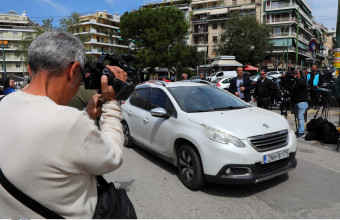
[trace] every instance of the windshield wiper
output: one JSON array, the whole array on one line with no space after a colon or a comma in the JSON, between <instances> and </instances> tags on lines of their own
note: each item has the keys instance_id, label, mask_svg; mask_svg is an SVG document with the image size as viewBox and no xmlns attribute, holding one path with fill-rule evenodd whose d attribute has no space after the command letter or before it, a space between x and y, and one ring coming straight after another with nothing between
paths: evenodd
<instances>
[{"instance_id":1,"label":"windshield wiper","mask_svg":"<svg viewBox=\"0 0 340 220\"><path fill-rule=\"evenodd\" d=\"M229 110L238 109L247 108L247 106L230 106L226 107L221 107L212 109L215 111L218 110Z\"/></svg>"}]
</instances>

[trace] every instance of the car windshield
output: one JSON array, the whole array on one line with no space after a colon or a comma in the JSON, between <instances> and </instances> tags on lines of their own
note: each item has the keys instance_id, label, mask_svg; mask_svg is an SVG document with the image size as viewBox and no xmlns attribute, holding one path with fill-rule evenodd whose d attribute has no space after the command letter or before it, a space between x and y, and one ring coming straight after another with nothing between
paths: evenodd
<instances>
[{"instance_id":1,"label":"car windshield","mask_svg":"<svg viewBox=\"0 0 340 220\"><path fill-rule=\"evenodd\" d=\"M182 110L189 113L198 112L203 112L227 110L238 109L244 108L251 107L250 105L246 104L237 98L233 95L227 92L217 88L210 86L182 86L180 87L176 87L168 88L171 93Z\"/></svg>"}]
</instances>

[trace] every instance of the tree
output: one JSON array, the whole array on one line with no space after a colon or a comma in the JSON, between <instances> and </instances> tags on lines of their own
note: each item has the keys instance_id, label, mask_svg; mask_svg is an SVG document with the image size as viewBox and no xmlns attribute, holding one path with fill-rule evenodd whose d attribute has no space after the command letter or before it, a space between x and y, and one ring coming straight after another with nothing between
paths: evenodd
<instances>
[{"instance_id":1,"label":"tree","mask_svg":"<svg viewBox=\"0 0 340 220\"><path fill-rule=\"evenodd\" d=\"M233 13L228 21L225 26L220 37L220 42L215 45L217 49L217 55L234 55L236 59L240 62L244 64L258 65L264 58L268 53L272 51L273 45L270 41L271 31L272 33L271 27L266 24L261 24L257 21L255 17L251 16L241 16L238 14Z\"/></svg>"},{"instance_id":2,"label":"tree","mask_svg":"<svg viewBox=\"0 0 340 220\"><path fill-rule=\"evenodd\" d=\"M136 54L140 59L142 64L146 67L149 67L151 71L156 67L170 67L177 66L177 73L180 67L179 67L178 63L187 59L189 55L189 48L186 43L189 25L183 12L179 9L175 7L167 7L165 8L156 8L154 9L146 8L131 12L127 12L121 17L120 26L121 35L123 39L132 39L137 49Z\"/></svg>"}]
</instances>

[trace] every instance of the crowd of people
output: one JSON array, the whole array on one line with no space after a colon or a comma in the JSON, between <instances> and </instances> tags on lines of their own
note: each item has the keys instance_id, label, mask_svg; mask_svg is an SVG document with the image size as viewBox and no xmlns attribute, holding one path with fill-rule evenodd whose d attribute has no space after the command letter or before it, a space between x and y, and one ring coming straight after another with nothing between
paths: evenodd
<instances>
[{"instance_id":1,"label":"crowd of people","mask_svg":"<svg viewBox=\"0 0 340 220\"><path fill-rule=\"evenodd\" d=\"M319 106L320 94L320 88L323 83L323 79L317 71L317 66L313 64L311 72L306 74L306 71L295 70L290 73L283 73L281 77L281 82L284 89L288 89L290 98L296 119L297 119L297 127L296 136L299 138L303 138L305 134L304 127L305 129L306 113L308 107L315 107ZM260 78L255 82L251 81L247 74L243 75L243 67L237 67L237 77L230 80L229 92L247 102L251 101L251 97L250 90L251 92L254 88L253 101L259 108L269 109L270 103L277 97L277 86L273 81L267 78L266 70L260 70ZM287 83L288 85L283 85Z\"/></svg>"}]
</instances>

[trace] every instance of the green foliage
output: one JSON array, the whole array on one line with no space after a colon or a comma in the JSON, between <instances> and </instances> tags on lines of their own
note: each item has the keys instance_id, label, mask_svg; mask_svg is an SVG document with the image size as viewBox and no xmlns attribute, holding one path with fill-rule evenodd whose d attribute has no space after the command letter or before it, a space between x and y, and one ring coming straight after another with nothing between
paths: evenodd
<instances>
[{"instance_id":1,"label":"green foliage","mask_svg":"<svg viewBox=\"0 0 340 220\"><path fill-rule=\"evenodd\" d=\"M271 27L265 24L261 24L257 21L255 17L251 16L240 16L234 13L226 24L222 33L220 42L215 45L217 48L217 55L235 55L236 60L244 64L258 65L265 57L268 53L272 51L273 46L270 41L271 31L272 33Z\"/></svg>"},{"instance_id":2,"label":"green foliage","mask_svg":"<svg viewBox=\"0 0 340 220\"><path fill-rule=\"evenodd\" d=\"M121 35L123 39L132 39L137 49L136 55L141 59L141 63L146 67L150 67L152 69L156 67L175 67L178 72L180 67L179 63L186 61L186 60L190 54L191 47L187 46L186 43L189 25L183 12L179 9L175 7L166 7L164 8L156 8L154 9L146 8L131 12L127 12L121 17L120 26Z\"/></svg>"}]
</instances>

